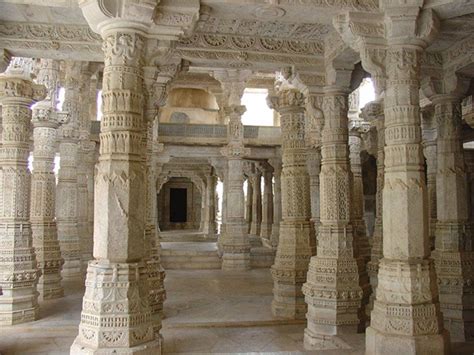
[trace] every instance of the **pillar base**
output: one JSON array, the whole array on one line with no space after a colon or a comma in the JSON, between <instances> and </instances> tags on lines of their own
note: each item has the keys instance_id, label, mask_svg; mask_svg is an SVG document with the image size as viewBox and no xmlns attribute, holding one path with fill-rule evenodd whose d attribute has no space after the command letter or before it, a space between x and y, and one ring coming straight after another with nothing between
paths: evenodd
<instances>
[{"instance_id":1,"label":"pillar base","mask_svg":"<svg viewBox=\"0 0 474 355\"><path fill-rule=\"evenodd\" d=\"M79 332L71 348L71 354L159 354L161 350L161 343L159 335L155 331L149 301L148 268L144 262L136 263L114 263L104 260L94 261L89 262L86 283L86 288L83 300L83 306L79 328Z\"/></svg>"},{"instance_id":2,"label":"pillar base","mask_svg":"<svg viewBox=\"0 0 474 355\"><path fill-rule=\"evenodd\" d=\"M124 355L158 355L162 353L161 344L161 340L155 340L145 344L131 348L119 348L121 347L103 349L97 348L93 348L82 345L80 341L76 338L70 349L70 355L86 355L84 354L93 355L107 355L111 354Z\"/></svg>"},{"instance_id":3,"label":"pillar base","mask_svg":"<svg viewBox=\"0 0 474 355\"><path fill-rule=\"evenodd\" d=\"M38 304L29 307L27 306L21 306L15 307L15 310L9 312L4 310L0 302L0 326L9 326L34 321L39 319L39 308ZM5 292L0 298L5 298ZM0 301L3 302L7 301L7 299Z\"/></svg>"},{"instance_id":4,"label":"pillar base","mask_svg":"<svg viewBox=\"0 0 474 355\"><path fill-rule=\"evenodd\" d=\"M42 285L40 280L37 287L40 294L41 299L44 300L48 300L60 298L64 297L64 290L60 283L55 285L50 284L46 284Z\"/></svg>"},{"instance_id":5,"label":"pillar base","mask_svg":"<svg viewBox=\"0 0 474 355\"><path fill-rule=\"evenodd\" d=\"M344 341L340 337L336 336L330 336L326 335L316 334L307 328L306 328L304 332L304 345L305 349L310 350L323 350L346 349L352 348Z\"/></svg>"},{"instance_id":6,"label":"pillar base","mask_svg":"<svg viewBox=\"0 0 474 355\"><path fill-rule=\"evenodd\" d=\"M430 335L410 336L406 336L389 334L385 334L369 326L366 330L366 355L377 354L447 354L449 350L449 335L445 330L440 334Z\"/></svg>"},{"instance_id":7,"label":"pillar base","mask_svg":"<svg viewBox=\"0 0 474 355\"><path fill-rule=\"evenodd\" d=\"M305 303L304 296L301 290L303 282L292 283L290 284L276 280L276 274L281 274L279 271L272 268L272 275L274 279L274 283L273 292L274 298L272 302L272 314L276 317L287 319L305 319L307 310L307 304Z\"/></svg>"},{"instance_id":8,"label":"pillar base","mask_svg":"<svg viewBox=\"0 0 474 355\"><path fill-rule=\"evenodd\" d=\"M222 258L222 270L226 271L237 270L250 270L250 247L249 252L241 253L231 253L224 251Z\"/></svg>"}]
</instances>

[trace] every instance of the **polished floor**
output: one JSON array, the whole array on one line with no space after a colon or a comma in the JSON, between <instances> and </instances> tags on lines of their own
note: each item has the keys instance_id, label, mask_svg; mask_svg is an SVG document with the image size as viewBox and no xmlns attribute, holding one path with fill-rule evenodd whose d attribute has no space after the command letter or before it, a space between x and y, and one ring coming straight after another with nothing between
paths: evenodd
<instances>
[{"instance_id":1,"label":"polished floor","mask_svg":"<svg viewBox=\"0 0 474 355\"><path fill-rule=\"evenodd\" d=\"M220 270L167 270L166 285L168 298L165 304L165 312L166 318L163 322L164 354L218 354L241 353L264 354L364 354L364 334L347 335L343 339L347 345L346 350L318 351L305 351L303 347L303 338L304 322L295 321L291 322L274 318L271 313L272 283L269 269L257 269L244 272L224 272ZM1 355L20 354L67 354L77 332L81 307L81 300L83 289L80 284L66 283L66 297L57 300L41 302L41 319L32 323L8 327L0 328L0 351ZM455 354L472 353L471 346L464 353L459 345Z\"/></svg>"}]
</instances>

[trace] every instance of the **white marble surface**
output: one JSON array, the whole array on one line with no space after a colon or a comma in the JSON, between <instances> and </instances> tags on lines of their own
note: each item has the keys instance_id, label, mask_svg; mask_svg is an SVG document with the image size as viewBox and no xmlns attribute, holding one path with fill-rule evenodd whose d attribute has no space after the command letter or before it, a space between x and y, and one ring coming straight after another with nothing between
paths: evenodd
<instances>
[{"instance_id":1,"label":"white marble surface","mask_svg":"<svg viewBox=\"0 0 474 355\"><path fill-rule=\"evenodd\" d=\"M364 342L364 334L348 335L343 338L352 349L341 351L305 352L303 346L303 337L304 323L291 324L287 321L276 319L271 314L270 305L272 297L272 282L268 268L242 272L224 272L220 270L182 271L167 271L166 284L168 295L165 307L166 318L163 322L164 354L236 354L241 353L266 354L363 354ZM65 283L66 298L41 302L41 319L35 322L16 326L0 328L0 351L1 355L46 354L68 354L70 346L76 336L80 313L83 288L79 284ZM465 344L457 347L456 353L472 353L474 344Z\"/></svg>"}]
</instances>

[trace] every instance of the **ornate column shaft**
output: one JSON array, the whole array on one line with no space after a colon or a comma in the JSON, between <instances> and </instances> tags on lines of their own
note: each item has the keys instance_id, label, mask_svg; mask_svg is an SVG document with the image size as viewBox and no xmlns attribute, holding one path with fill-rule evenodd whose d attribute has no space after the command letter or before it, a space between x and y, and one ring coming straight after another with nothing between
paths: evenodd
<instances>
[{"instance_id":1,"label":"ornate column shaft","mask_svg":"<svg viewBox=\"0 0 474 355\"><path fill-rule=\"evenodd\" d=\"M124 22L114 22L115 26L101 31L105 61L103 84L103 114L100 137L100 153L96 176L94 216L94 260L89 261L79 334L71 348L71 354L90 352L161 353L161 346L153 327L156 320L152 316L150 305L149 270L146 260L145 242L147 173L146 168L146 123L143 116L143 66L145 47L144 34L132 24L126 28ZM143 11L152 11L144 4L128 5ZM84 5L83 11L87 14L89 9Z\"/></svg>"},{"instance_id":2,"label":"ornate column shaft","mask_svg":"<svg viewBox=\"0 0 474 355\"><path fill-rule=\"evenodd\" d=\"M216 208L215 204L216 200L216 193L217 177L213 174L206 177L206 197L205 195L206 202L204 228L204 232L207 236L212 238L216 235L217 231L216 218Z\"/></svg>"},{"instance_id":3,"label":"ornate column shaft","mask_svg":"<svg viewBox=\"0 0 474 355\"><path fill-rule=\"evenodd\" d=\"M431 98L435 108L435 118L438 125L437 152L436 192L437 208L436 239L435 249L433 253L438 281L440 306L443 314L445 327L450 333L452 341L466 341L474 337L474 286L472 282L474 278L474 254L472 242L472 232L469 216L467 176L465 166L461 135L461 102L458 97L449 95L440 95Z\"/></svg>"},{"instance_id":4,"label":"ornate column shaft","mask_svg":"<svg viewBox=\"0 0 474 355\"><path fill-rule=\"evenodd\" d=\"M240 101L245 87L245 83L250 75L249 71L230 70L228 71L219 71L215 73L215 77L221 82L224 93L224 97L228 99L227 104L224 108L225 115L228 117L228 145L221 150L222 155L228 159L225 186L225 196L226 200L225 215L225 223L224 232L221 236L221 245L223 253L223 261L222 266L223 270L246 269L250 269L250 245L248 237L248 231L245 219L245 198L243 188L244 177L243 174L244 163L242 158L249 154L249 149L244 147L243 140L243 125L240 118L245 111L245 106L240 105Z\"/></svg>"},{"instance_id":5,"label":"ornate column shaft","mask_svg":"<svg viewBox=\"0 0 474 355\"><path fill-rule=\"evenodd\" d=\"M351 194L352 181L349 160L348 137L348 99L347 92L337 87L326 87L323 101L324 123L322 134L322 145L321 149L322 161L320 177L320 191L321 205L317 255L310 260L307 282L303 288L308 306L307 323L304 340L307 347L316 348L323 348L327 346L338 347L336 340L330 337L344 332L356 332L361 321L360 309L363 292L361 288L359 272L361 260L357 258L356 248L351 220Z\"/></svg>"},{"instance_id":6,"label":"ornate column shaft","mask_svg":"<svg viewBox=\"0 0 474 355\"><path fill-rule=\"evenodd\" d=\"M274 170L273 174L274 178L274 189L273 193L274 197L273 203L274 201L273 213L274 211L271 238L270 242L273 249L276 249L279 243L280 230L280 226L282 218L281 190L281 175L282 163L280 159L272 159L270 162Z\"/></svg>"},{"instance_id":7,"label":"ornate column shaft","mask_svg":"<svg viewBox=\"0 0 474 355\"><path fill-rule=\"evenodd\" d=\"M245 106L233 106L225 108L229 119L229 130L231 139L227 147L223 148L222 153L228 160L228 164L226 190L226 210L225 231L221 243L223 251L223 260L222 267L224 270L241 269L250 269L250 246L248 236L248 228L245 219L245 199L243 189L243 184L244 180L243 173L243 162L242 157L248 154L248 148L244 148L243 143L243 126L241 122L241 116L245 110Z\"/></svg>"},{"instance_id":8,"label":"ornate column shaft","mask_svg":"<svg viewBox=\"0 0 474 355\"><path fill-rule=\"evenodd\" d=\"M59 134L59 142L60 168L58 173L57 196L56 212L58 236L64 261L62 276L66 279L76 279L81 278L81 242L78 227L78 177L77 173L78 169L78 153L79 123L81 119L81 111L83 107L80 82L80 75L82 66L82 62L67 62L66 66L65 91L65 97L63 107L63 111L67 112L69 116L69 121L60 127Z\"/></svg>"},{"instance_id":9,"label":"ornate column shaft","mask_svg":"<svg viewBox=\"0 0 474 355\"><path fill-rule=\"evenodd\" d=\"M359 124L354 124L349 131L349 153L350 165L352 176L352 203L351 207L352 213L352 225L357 247L357 255L363 259L364 265L369 261L371 252L370 246L366 231L366 227L364 217L364 199L362 174L361 156L360 158L362 140L361 136L361 132L365 128Z\"/></svg>"},{"instance_id":10,"label":"ornate column shaft","mask_svg":"<svg viewBox=\"0 0 474 355\"><path fill-rule=\"evenodd\" d=\"M364 108L363 114L375 127L377 131L377 157L376 200L376 206L374 230L372 238L372 245L370 259L367 265L367 269L372 290L366 310L366 315L369 320L370 314L373 309L373 303L375 299L378 282L378 268L379 262L383 257L383 251L382 247L383 241L383 197L384 175L384 156L385 136L384 123L383 100L378 100L367 104Z\"/></svg>"},{"instance_id":11,"label":"ornate column shaft","mask_svg":"<svg viewBox=\"0 0 474 355\"><path fill-rule=\"evenodd\" d=\"M304 96L298 91L293 89L281 91L276 97L271 98L272 105L279 112L281 117L283 165L281 175L281 181L282 195L281 199L282 209L282 220L280 224L280 236L274 264L271 270L274 283L273 293L272 312L275 316L291 319L304 319L306 311L306 306L301 288L306 279L306 275L311 254L310 242L311 228L310 217L311 219L309 177L306 166L306 161L304 103Z\"/></svg>"},{"instance_id":12,"label":"ornate column shaft","mask_svg":"<svg viewBox=\"0 0 474 355\"><path fill-rule=\"evenodd\" d=\"M252 211L253 205L253 189L251 181L251 180L248 176L247 181L247 183L246 188L247 186L245 205L245 218L248 228L248 233L250 233L251 226L253 213Z\"/></svg>"},{"instance_id":13,"label":"ornate column shaft","mask_svg":"<svg viewBox=\"0 0 474 355\"><path fill-rule=\"evenodd\" d=\"M37 283L40 275L32 242L31 227L29 219L30 205L30 173L27 167L30 144L31 106L35 101L42 100L45 96L46 92L43 86L33 84L25 60L15 57L6 72L0 75L0 102L2 106L2 131L0 152L0 287L3 293L0 297L0 325L11 325L36 320L39 312L38 301Z\"/></svg>"},{"instance_id":14,"label":"ornate column shaft","mask_svg":"<svg viewBox=\"0 0 474 355\"><path fill-rule=\"evenodd\" d=\"M272 232L273 216L273 188L272 190L273 182L273 169L267 164L264 171L263 175L264 181L264 187L262 209L262 215L261 230L260 235L263 239L270 240Z\"/></svg>"},{"instance_id":15,"label":"ornate column shaft","mask_svg":"<svg viewBox=\"0 0 474 355\"><path fill-rule=\"evenodd\" d=\"M431 107L427 107L422 112L422 135L423 153L426 161L427 171L428 210L429 220L429 231L430 249L433 250L435 246L435 234L437 214L436 199L436 185L437 163L437 145L436 141L437 131L434 118L434 111Z\"/></svg>"},{"instance_id":16,"label":"ornate column shaft","mask_svg":"<svg viewBox=\"0 0 474 355\"><path fill-rule=\"evenodd\" d=\"M380 260L377 291L374 309L371 314L371 322L366 331L366 354L382 354L395 349L399 353L425 353L438 354L445 353L447 344L438 303L434 268L429 256L429 250L427 218L427 193L423 173L419 99L420 79L420 61L426 41L421 37L429 38L436 20L432 12L425 12L423 16L419 16L421 1L413 0L398 4L387 0L382 2L382 7L385 11L385 21L391 24L387 29L387 80L384 104L385 120L385 176L383 194L383 254L384 258Z\"/></svg>"},{"instance_id":17,"label":"ornate column shaft","mask_svg":"<svg viewBox=\"0 0 474 355\"><path fill-rule=\"evenodd\" d=\"M256 168L254 173L250 176L250 180L253 188L252 201L252 217L251 226L249 234L258 236L260 234L262 218L262 204L261 181L262 176L260 171Z\"/></svg>"},{"instance_id":18,"label":"ornate column shaft","mask_svg":"<svg viewBox=\"0 0 474 355\"><path fill-rule=\"evenodd\" d=\"M31 196L30 215L33 243L41 275L38 284L38 289L43 299L63 298L64 292L61 282L61 271L64 260L61 255L57 232L57 227L55 217L56 181L54 171L54 161L56 152L57 134L57 129L66 116L56 111L57 95L59 87L59 62L48 59L41 59L37 82L46 86L48 93L46 99L38 103L33 110L33 138L34 142L33 155L33 169L31 179Z\"/></svg>"}]
</instances>

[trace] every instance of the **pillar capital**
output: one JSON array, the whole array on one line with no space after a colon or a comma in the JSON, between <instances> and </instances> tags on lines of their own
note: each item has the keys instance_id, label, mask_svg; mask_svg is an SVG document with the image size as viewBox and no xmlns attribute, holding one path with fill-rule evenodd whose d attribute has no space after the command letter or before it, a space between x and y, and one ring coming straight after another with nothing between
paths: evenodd
<instances>
[{"instance_id":1,"label":"pillar capital","mask_svg":"<svg viewBox=\"0 0 474 355\"><path fill-rule=\"evenodd\" d=\"M305 98L303 93L296 89L285 89L278 92L276 96L269 96L268 100L270 108L277 110L281 114L291 113L304 112Z\"/></svg>"}]
</instances>

